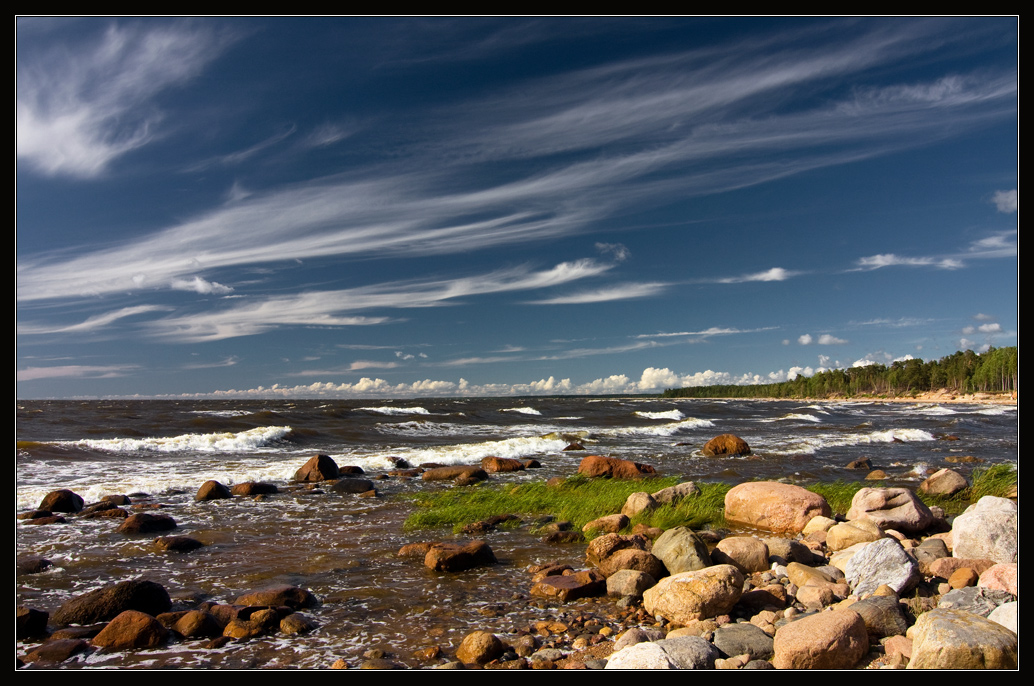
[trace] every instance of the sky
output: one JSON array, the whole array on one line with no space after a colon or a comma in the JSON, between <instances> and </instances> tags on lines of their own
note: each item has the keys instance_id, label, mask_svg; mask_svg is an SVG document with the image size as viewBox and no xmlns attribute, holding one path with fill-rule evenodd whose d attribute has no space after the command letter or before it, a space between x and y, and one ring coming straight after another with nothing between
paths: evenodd
<instances>
[{"instance_id":1,"label":"sky","mask_svg":"<svg viewBox=\"0 0 1034 686\"><path fill-rule=\"evenodd\" d=\"M664 388L721 383L769 383L829 369L1017 345L1018 18L21 18L17 19L17 393L20 398L126 397L398 397L661 392Z\"/></svg>"}]
</instances>

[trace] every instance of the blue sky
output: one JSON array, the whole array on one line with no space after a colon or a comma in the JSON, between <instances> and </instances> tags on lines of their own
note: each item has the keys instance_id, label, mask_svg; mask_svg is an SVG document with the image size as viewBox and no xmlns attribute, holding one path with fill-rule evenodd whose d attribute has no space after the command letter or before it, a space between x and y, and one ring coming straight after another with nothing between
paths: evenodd
<instances>
[{"instance_id":1,"label":"blue sky","mask_svg":"<svg viewBox=\"0 0 1034 686\"><path fill-rule=\"evenodd\" d=\"M142 396L340 397L655 392L671 386L778 381L829 368L1017 344L1018 21L1007 17L888 19L559 18L305 18L201 19L19 18L17 24L17 361L19 397Z\"/></svg>"}]
</instances>

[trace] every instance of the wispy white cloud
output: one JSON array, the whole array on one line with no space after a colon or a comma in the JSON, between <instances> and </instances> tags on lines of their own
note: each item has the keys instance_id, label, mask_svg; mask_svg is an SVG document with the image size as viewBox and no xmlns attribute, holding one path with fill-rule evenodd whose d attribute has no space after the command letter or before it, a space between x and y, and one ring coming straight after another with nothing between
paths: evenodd
<instances>
[{"instance_id":1,"label":"wispy white cloud","mask_svg":"<svg viewBox=\"0 0 1034 686\"><path fill-rule=\"evenodd\" d=\"M696 336L705 337L746 333L753 333L775 329L777 327L763 327L751 329L743 329L716 327L711 327L703 330L678 332L666 332L651 334L640 334L635 336L635 338L654 338L675 337Z\"/></svg>"},{"instance_id":2,"label":"wispy white cloud","mask_svg":"<svg viewBox=\"0 0 1034 686\"><path fill-rule=\"evenodd\" d=\"M115 158L146 144L158 136L163 114L152 100L160 93L192 79L224 49L231 37L188 22L167 22L160 25L112 24L100 39L87 46L65 46L47 53L19 58L17 92L17 156L42 174L89 178L101 174Z\"/></svg>"},{"instance_id":3,"label":"wispy white cloud","mask_svg":"<svg viewBox=\"0 0 1034 686\"><path fill-rule=\"evenodd\" d=\"M215 294L220 295L232 292L233 288L214 282L207 281L199 276L194 276L191 280L182 279L173 279L170 284L170 288L177 290L191 291L200 294Z\"/></svg>"},{"instance_id":4,"label":"wispy white cloud","mask_svg":"<svg viewBox=\"0 0 1034 686\"><path fill-rule=\"evenodd\" d=\"M892 254L880 254L861 258L857 262L858 270L868 271L893 266L931 266L943 269L957 269L963 266L962 262L956 258L944 257L905 257Z\"/></svg>"},{"instance_id":5,"label":"wispy white cloud","mask_svg":"<svg viewBox=\"0 0 1034 686\"><path fill-rule=\"evenodd\" d=\"M533 301L529 301L528 304L546 305L559 304L585 304L651 297L662 293L668 288L668 284L658 283L627 283L614 286Z\"/></svg>"},{"instance_id":6,"label":"wispy white cloud","mask_svg":"<svg viewBox=\"0 0 1034 686\"><path fill-rule=\"evenodd\" d=\"M137 369L137 365L111 365L105 366L83 365L68 365L64 366L42 367L31 367L17 370L17 382L22 382L54 378L109 378L122 376Z\"/></svg>"},{"instance_id":7,"label":"wispy white cloud","mask_svg":"<svg viewBox=\"0 0 1034 686\"><path fill-rule=\"evenodd\" d=\"M792 271L777 267L765 271L734 277L721 278L716 280L719 283L767 282L774 281L783 281L802 273L798 271Z\"/></svg>"},{"instance_id":8,"label":"wispy white cloud","mask_svg":"<svg viewBox=\"0 0 1034 686\"><path fill-rule=\"evenodd\" d=\"M106 327L117 321L128 317L155 312L165 312L173 309L169 307L153 305L140 305L128 307L94 316L88 318L82 322L71 325L48 325L25 323L18 322L17 330L19 334L40 334L86 332L98 330Z\"/></svg>"}]
</instances>

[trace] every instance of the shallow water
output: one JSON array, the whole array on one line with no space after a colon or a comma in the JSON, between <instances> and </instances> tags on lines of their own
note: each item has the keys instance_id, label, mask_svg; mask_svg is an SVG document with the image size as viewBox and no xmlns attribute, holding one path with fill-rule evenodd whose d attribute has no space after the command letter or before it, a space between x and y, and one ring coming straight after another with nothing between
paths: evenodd
<instances>
[{"instance_id":1,"label":"shallow water","mask_svg":"<svg viewBox=\"0 0 1034 686\"><path fill-rule=\"evenodd\" d=\"M228 485L251 480L272 481L285 488L294 472L314 453L328 453L341 465L355 464L375 476L402 462L477 463L483 456L536 457L543 468L493 477L498 484L573 474L584 453L561 451L575 437L590 451L652 464L662 474L703 481L859 479L859 473L843 468L849 461L866 456L896 484L916 486L929 469L950 466L968 475L974 463L948 464L945 457L971 455L982 461L977 466L1016 461L1018 432L1015 407L689 400L511 398L401 401L22 401L18 408L17 511L32 509L51 490L70 487L90 503L112 493L143 493L133 503L160 503L179 525L177 531L210 544L189 554L159 554L150 547L153 535L134 537L117 534L112 520L70 519L68 525L17 526L17 554L46 556L56 567L42 574L18 577L16 602L52 612L71 596L126 578L145 577L163 584L182 607L204 600L227 602L249 590L282 582L311 589L323 602L308 612L321 626L312 635L258 639L208 651L189 641L155 651L96 655L65 666L326 667L339 657L355 662L365 649L382 648L415 667L412 651L431 645L453 646L472 629L502 632L575 609L530 600L528 564L557 561L583 567L584 546L546 546L526 528L493 532L484 536L502 564L456 575L431 573L419 561L394 555L405 543L453 538L449 531L407 532L401 527L412 506L403 494L444 485L394 478L375 481L381 497L369 499L298 488L267 498L193 503L193 495L202 482L214 478ZM734 433L749 441L754 457L704 458L698 448L719 433ZM580 604L595 610L608 610L606 600Z\"/></svg>"}]
</instances>

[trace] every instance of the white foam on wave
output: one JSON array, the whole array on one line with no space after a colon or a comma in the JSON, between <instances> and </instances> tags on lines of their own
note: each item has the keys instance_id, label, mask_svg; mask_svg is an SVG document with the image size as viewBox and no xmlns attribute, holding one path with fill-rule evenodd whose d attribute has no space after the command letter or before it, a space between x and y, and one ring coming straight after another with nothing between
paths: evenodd
<instances>
[{"instance_id":1,"label":"white foam on wave","mask_svg":"<svg viewBox=\"0 0 1034 686\"><path fill-rule=\"evenodd\" d=\"M670 436L681 430L711 427L715 425L711 420L692 418L688 418L683 420L655 426L639 427L619 427L592 432L603 435L622 436L636 435L649 436Z\"/></svg>"},{"instance_id":2,"label":"white foam on wave","mask_svg":"<svg viewBox=\"0 0 1034 686\"><path fill-rule=\"evenodd\" d=\"M909 442L934 441L935 437L928 432L920 429L893 429L868 433L825 434L805 437L793 440L778 446L764 449L764 452L775 455L814 454L825 448L885 443L891 443L896 441Z\"/></svg>"},{"instance_id":3,"label":"white foam on wave","mask_svg":"<svg viewBox=\"0 0 1034 686\"><path fill-rule=\"evenodd\" d=\"M382 407L362 407L357 409L364 411L374 412L387 415L396 415L413 414L428 415L431 413L423 407L398 407L384 406Z\"/></svg>"},{"instance_id":4,"label":"white foam on wave","mask_svg":"<svg viewBox=\"0 0 1034 686\"><path fill-rule=\"evenodd\" d=\"M1015 412L1016 408L1010 406L1004 407L997 406L993 407L987 407L975 411L975 414L994 416L1002 416L1010 413L1011 412Z\"/></svg>"},{"instance_id":5,"label":"white foam on wave","mask_svg":"<svg viewBox=\"0 0 1034 686\"><path fill-rule=\"evenodd\" d=\"M910 409L915 413L933 416L952 415L957 414L956 410L939 405L923 405L921 406L914 406Z\"/></svg>"},{"instance_id":6,"label":"white foam on wave","mask_svg":"<svg viewBox=\"0 0 1034 686\"><path fill-rule=\"evenodd\" d=\"M500 440L422 448L399 449L390 454L402 458L413 465L429 462L445 464L473 464L488 456L519 458L545 453L560 452L567 444L564 440L534 436L526 436ZM372 467L379 467L392 462L387 459L388 455L376 455L362 458L361 465L368 464Z\"/></svg>"},{"instance_id":7,"label":"white foam on wave","mask_svg":"<svg viewBox=\"0 0 1034 686\"><path fill-rule=\"evenodd\" d=\"M821 419L813 415L797 413L787 413L789 414L774 418L759 420L762 422L791 421L807 421L817 423L821 422Z\"/></svg>"},{"instance_id":8,"label":"white foam on wave","mask_svg":"<svg viewBox=\"0 0 1034 686\"><path fill-rule=\"evenodd\" d=\"M254 412L245 410L195 410L188 413L193 414L218 417L235 417L251 415Z\"/></svg>"},{"instance_id":9,"label":"white foam on wave","mask_svg":"<svg viewBox=\"0 0 1034 686\"><path fill-rule=\"evenodd\" d=\"M662 419L679 420L685 417L683 413L676 409L668 411L651 412L647 411L635 411L636 415L651 419Z\"/></svg>"},{"instance_id":10,"label":"white foam on wave","mask_svg":"<svg viewBox=\"0 0 1034 686\"><path fill-rule=\"evenodd\" d=\"M61 441L54 444L74 445L107 452L119 453L134 452L154 452L169 453L193 451L202 452L246 452L255 450L287 436L293 430L288 426L272 426L256 428L236 433L227 432L202 434L188 434L172 437L97 439L83 439L75 441Z\"/></svg>"},{"instance_id":11,"label":"white foam on wave","mask_svg":"<svg viewBox=\"0 0 1034 686\"><path fill-rule=\"evenodd\" d=\"M529 415L536 415L540 416L541 412L533 408L527 407L517 407L513 408L506 408L499 411L506 412L512 412L524 414Z\"/></svg>"}]
</instances>

